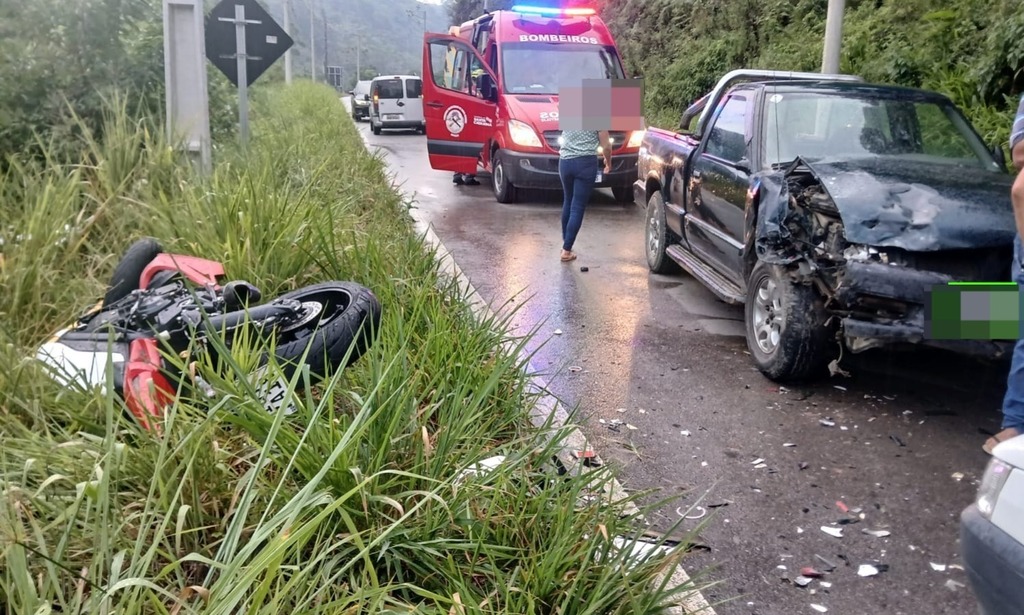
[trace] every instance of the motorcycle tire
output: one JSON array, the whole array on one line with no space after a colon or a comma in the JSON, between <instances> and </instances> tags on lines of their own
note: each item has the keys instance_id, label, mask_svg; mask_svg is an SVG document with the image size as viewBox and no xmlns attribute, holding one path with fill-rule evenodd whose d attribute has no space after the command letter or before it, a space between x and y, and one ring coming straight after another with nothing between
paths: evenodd
<instances>
[{"instance_id":1,"label":"motorcycle tire","mask_svg":"<svg viewBox=\"0 0 1024 615\"><path fill-rule=\"evenodd\" d=\"M382 307L378 299L369 289L355 283L334 281L312 285L284 294L271 303L286 300L299 301L308 310L309 316L279 330L275 354L287 377L291 377L304 356L312 378L317 381L325 379L329 371L350 366L362 356L374 342L380 324Z\"/></svg>"},{"instance_id":2,"label":"motorcycle tire","mask_svg":"<svg viewBox=\"0 0 1024 615\"><path fill-rule=\"evenodd\" d=\"M164 251L158 240L146 237L135 241L125 252L114 271L102 304L104 308L125 297L139 288L141 276L147 265L158 255Z\"/></svg>"}]
</instances>

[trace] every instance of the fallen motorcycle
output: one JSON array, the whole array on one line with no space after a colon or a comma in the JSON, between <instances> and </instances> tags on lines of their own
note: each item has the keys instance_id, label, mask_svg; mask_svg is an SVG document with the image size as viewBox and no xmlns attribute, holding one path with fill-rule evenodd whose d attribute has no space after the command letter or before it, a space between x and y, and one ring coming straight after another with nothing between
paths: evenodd
<instances>
[{"instance_id":1,"label":"fallen motorcycle","mask_svg":"<svg viewBox=\"0 0 1024 615\"><path fill-rule=\"evenodd\" d=\"M299 288L260 305L261 291L241 279L220 284L225 274L223 264L197 257L166 253L157 241L147 237L130 245L115 269L103 300L40 346L35 355L62 384L105 389L108 381L108 364L113 366L112 386L142 427L150 430L159 424L167 405L173 401L178 385L193 386L198 378L193 370L179 370L161 354L161 344L167 353L182 356L197 352L217 353L211 338L217 335L229 350L238 332L244 329L255 332L263 339L273 339L273 352L287 379L299 368L307 365L312 379L317 382L336 369L348 367L361 357L373 343L381 318L381 304L372 291L352 282L331 281ZM260 390L265 408L280 411L288 382L280 381ZM265 368L267 356L260 361Z\"/></svg>"}]
</instances>

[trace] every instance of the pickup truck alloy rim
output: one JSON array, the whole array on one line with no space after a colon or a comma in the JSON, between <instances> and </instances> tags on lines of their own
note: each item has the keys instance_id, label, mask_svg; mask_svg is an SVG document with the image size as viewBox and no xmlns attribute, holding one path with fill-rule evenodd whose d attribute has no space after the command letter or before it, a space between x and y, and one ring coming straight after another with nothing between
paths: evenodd
<instances>
[{"instance_id":1,"label":"pickup truck alloy rim","mask_svg":"<svg viewBox=\"0 0 1024 615\"><path fill-rule=\"evenodd\" d=\"M782 305L780 293L777 285L771 278L766 276L759 281L755 300L751 316L755 340L760 350L766 354L770 354L774 352L778 345L781 334Z\"/></svg>"},{"instance_id":2,"label":"pickup truck alloy rim","mask_svg":"<svg viewBox=\"0 0 1024 615\"><path fill-rule=\"evenodd\" d=\"M496 190L501 190L504 186L504 179L503 164L499 161L494 168L494 178L495 186Z\"/></svg>"},{"instance_id":3,"label":"pickup truck alloy rim","mask_svg":"<svg viewBox=\"0 0 1024 615\"><path fill-rule=\"evenodd\" d=\"M647 235L649 256L655 257L659 254L661 231L660 225L661 221L656 210L649 215Z\"/></svg>"}]
</instances>

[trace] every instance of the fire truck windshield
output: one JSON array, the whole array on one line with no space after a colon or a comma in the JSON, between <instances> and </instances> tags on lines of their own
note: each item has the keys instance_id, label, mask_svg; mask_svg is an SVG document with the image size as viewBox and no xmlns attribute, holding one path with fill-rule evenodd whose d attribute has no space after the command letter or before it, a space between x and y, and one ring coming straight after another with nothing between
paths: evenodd
<instances>
[{"instance_id":1,"label":"fire truck windshield","mask_svg":"<svg viewBox=\"0 0 1024 615\"><path fill-rule=\"evenodd\" d=\"M577 84L584 79L624 79L622 66L614 47L588 44L542 43L518 43L503 45L501 70L505 93L518 94L539 94L556 95L563 86Z\"/></svg>"}]
</instances>

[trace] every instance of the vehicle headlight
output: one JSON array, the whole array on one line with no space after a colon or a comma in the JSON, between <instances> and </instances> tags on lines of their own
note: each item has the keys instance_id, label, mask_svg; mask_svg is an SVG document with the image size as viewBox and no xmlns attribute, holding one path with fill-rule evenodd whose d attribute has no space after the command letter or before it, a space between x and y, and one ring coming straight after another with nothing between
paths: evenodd
<instances>
[{"instance_id":1,"label":"vehicle headlight","mask_svg":"<svg viewBox=\"0 0 1024 615\"><path fill-rule=\"evenodd\" d=\"M539 148L543 146L536 132L526 123L516 120L510 120L508 125L510 135L514 143L521 146L528 147L535 147Z\"/></svg>"},{"instance_id":2,"label":"vehicle headlight","mask_svg":"<svg viewBox=\"0 0 1024 615\"><path fill-rule=\"evenodd\" d=\"M633 131L631 135L627 144L627 148L636 148L640 147L645 131L641 130L637 131Z\"/></svg>"},{"instance_id":3,"label":"vehicle headlight","mask_svg":"<svg viewBox=\"0 0 1024 615\"><path fill-rule=\"evenodd\" d=\"M980 485L976 501L977 507L983 516L990 519L1001 491L1007 480L1013 467L994 458L988 464Z\"/></svg>"}]
</instances>

